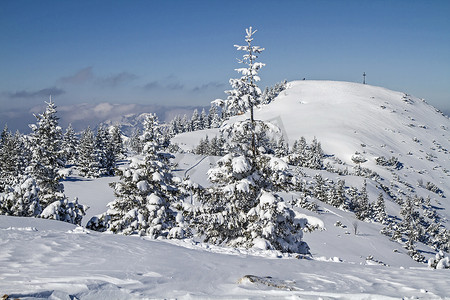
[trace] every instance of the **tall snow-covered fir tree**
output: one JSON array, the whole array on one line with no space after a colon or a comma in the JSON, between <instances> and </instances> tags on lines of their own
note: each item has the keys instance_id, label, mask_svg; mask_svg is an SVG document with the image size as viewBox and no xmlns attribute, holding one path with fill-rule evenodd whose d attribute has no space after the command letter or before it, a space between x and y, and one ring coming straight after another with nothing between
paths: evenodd
<instances>
[{"instance_id":1,"label":"tall snow-covered fir tree","mask_svg":"<svg viewBox=\"0 0 450 300\"><path fill-rule=\"evenodd\" d=\"M64 155L62 148L62 132L61 128L58 124L58 120L56 106L50 99L44 113L36 115L37 123L29 126L32 130L31 139L31 147L32 157L28 171L35 180L39 189L39 196L41 203L44 207L56 200L61 199L64 186L59 182L62 178L58 171L65 166Z\"/></svg>"},{"instance_id":2,"label":"tall snow-covered fir tree","mask_svg":"<svg viewBox=\"0 0 450 300\"><path fill-rule=\"evenodd\" d=\"M245 111L250 111L250 129L251 150L255 159L256 155L256 145L254 112L253 108L261 102L261 91L257 84L260 79L258 73L265 64L257 61L258 56L256 56L265 50L259 46L252 45L253 39L253 35L257 32L250 26L246 31L245 41L247 44L243 46L235 45L236 49L239 51L244 51L245 53L239 63L246 65L247 66L235 70L242 75L241 77L236 79L230 79L230 84L233 89L225 92L229 95L226 100L216 100L212 103L222 107L222 113L227 117L247 112Z\"/></svg>"},{"instance_id":3,"label":"tall snow-covered fir tree","mask_svg":"<svg viewBox=\"0 0 450 300\"><path fill-rule=\"evenodd\" d=\"M266 122L254 120L253 109L260 101L261 92L256 83L259 81L258 72L264 64L255 61L257 57L264 49L257 46L252 46L254 30L250 27L246 32L246 46L236 46L238 50L242 50L246 53L240 62L248 66L237 70L242 76L238 79L230 79L233 90L227 92L229 97L225 100L216 101L212 104L221 105L224 112L229 116L250 110L250 120L230 124L222 128L222 132L227 139L229 153L220 159L215 166L208 171L208 178L213 184L201 197L201 208L192 210L189 218L198 235L203 237L206 241L218 244L226 243L231 246L256 247L261 247L265 249L276 249L288 252L307 252L307 245L301 241L301 226L295 221L294 212L274 193L288 188L291 183L292 177L287 171L287 163L271 154L268 148L273 137L269 135L280 132L276 126Z\"/></svg>"}]
</instances>

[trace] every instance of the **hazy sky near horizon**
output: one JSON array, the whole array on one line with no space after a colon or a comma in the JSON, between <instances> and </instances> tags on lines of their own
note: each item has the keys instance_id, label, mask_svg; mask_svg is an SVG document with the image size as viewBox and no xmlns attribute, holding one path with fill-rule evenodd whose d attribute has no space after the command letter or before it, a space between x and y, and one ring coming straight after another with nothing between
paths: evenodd
<instances>
[{"instance_id":1,"label":"hazy sky near horizon","mask_svg":"<svg viewBox=\"0 0 450 300\"><path fill-rule=\"evenodd\" d=\"M232 45L242 44L246 26L257 28L254 44L267 48L258 60L267 64L260 73L262 89L282 80L314 79L362 82L363 71L367 73L366 81L370 84L408 93L425 99L440 110L450 110L450 1L385 1L381 0L337 1L194 1L64 1L2 0L0 6L0 111L27 109L42 104L51 94L57 105L64 106L81 103L102 103L177 105L208 105L213 99L226 97L223 91L229 89L229 78L238 76L234 69L240 67L236 60L242 56Z\"/></svg>"}]
</instances>

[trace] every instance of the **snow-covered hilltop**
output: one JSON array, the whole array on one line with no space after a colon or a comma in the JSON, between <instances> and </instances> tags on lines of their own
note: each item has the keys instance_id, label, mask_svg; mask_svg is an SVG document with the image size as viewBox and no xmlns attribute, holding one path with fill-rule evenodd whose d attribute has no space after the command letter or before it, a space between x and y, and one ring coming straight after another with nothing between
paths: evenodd
<instances>
[{"instance_id":1,"label":"snow-covered hilltop","mask_svg":"<svg viewBox=\"0 0 450 300\"><path fill-rule=\"evenodd\" d=\"M348 82L320 81L312 81L306 80L290 82L288 88L279 95L276 100L256 112L257 119L272 120L280 126L285 132L286 137L292 142L302 136L308 140L317 137L326 153L335 155L347 163L351 163L351 157L356 151L365 152L364 156L368 159L367 165L375 165L375 158L381 156L412 156L408 161L419 161L416 168L427 165L426 153L435 154L437 163L442 165L441 170L450 165L448 153L444 150L450 148L449 133L450 120L421 99L399 92L391 91L384 88Z\"/></svg>"}]
</instances>

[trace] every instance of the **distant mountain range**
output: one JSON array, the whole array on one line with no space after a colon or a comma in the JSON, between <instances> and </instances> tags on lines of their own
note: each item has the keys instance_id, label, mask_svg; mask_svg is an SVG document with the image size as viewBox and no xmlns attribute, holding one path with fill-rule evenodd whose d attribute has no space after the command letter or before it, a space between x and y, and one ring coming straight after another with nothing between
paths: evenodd
<instances>
[{"instance_id":1,"label":"distant mountain range","mask_svg":"<svg viewBox=\"0 0 450 300\"><path fill-rule=\"evenodd\" d=\"M128 134L133 126L139 125L147 113L156 113L161 122L168 122L176 115L182 115L187 114L189 117L196 108L200 110L204 107L194 106L174 106L152 105L128 104L118 104L104 103L90 104L86 103L61 106L56 102L60 126L65 130L70 122L76 131L81 131L88 127L95 128L100 124L112 125L117 124L121 125L123 133ZM23 133L28 133L31 131L28 125L36 122L35 114L42 113L45 109L45 104L43 101L43 105L34 107L28 110L20 110L0 111L0 125L2 129L6 123L11 131L18 130Z\"/></svg>"}]
</instances>

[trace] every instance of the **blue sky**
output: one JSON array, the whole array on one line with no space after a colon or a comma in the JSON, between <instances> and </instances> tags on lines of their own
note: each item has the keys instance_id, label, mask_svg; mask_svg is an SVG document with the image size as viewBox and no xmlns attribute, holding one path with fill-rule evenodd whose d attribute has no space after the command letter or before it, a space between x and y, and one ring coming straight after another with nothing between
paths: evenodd
<instances>
[{"instance_id":1,"label":"blue sky","mask_svg":"<svg viewBox=\"0 0 450 300\"><path fill-rule=\"evenodd\" d=\"M210 101L225 96L229 78L236 77L236 59L242 55L232 45L243 43L244 29L249 26L256 27L255 44L267 48L259 57L267 65L261 72L261 88L283 80L310 79L338 80L361 82L363 72L367 72L367 83L405 92L424 99L441 110L450 110L450 1L383 1L379 0L337 1L97 1L47 1L1 0L0 8L0 111L27 109L43 104L50 93L58 106L65 106L80 103L134 103L148 105L209 105Z\"/></svg>"}]
</instances>

